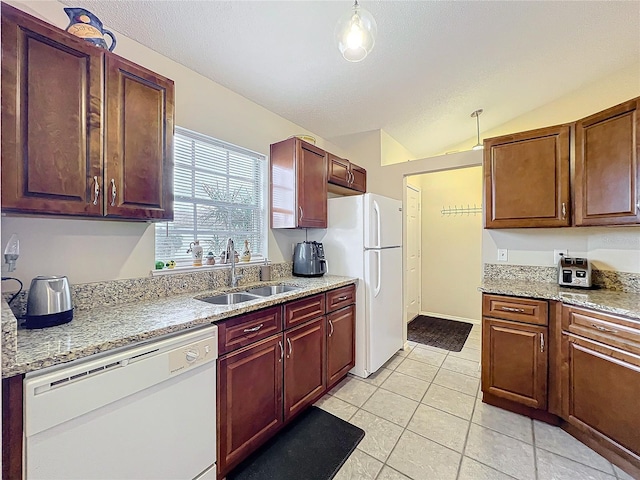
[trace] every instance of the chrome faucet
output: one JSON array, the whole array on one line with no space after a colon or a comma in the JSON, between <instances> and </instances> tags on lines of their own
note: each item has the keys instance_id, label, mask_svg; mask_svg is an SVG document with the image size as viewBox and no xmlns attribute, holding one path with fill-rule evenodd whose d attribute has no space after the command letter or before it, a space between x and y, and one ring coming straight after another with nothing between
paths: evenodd
<instances>
[{"instance_id":1,"label":"chrome faucet","mask_svg":"<svg viewBox=\"0 0 640 480\"><path fill-rule=\"evenodd\" d=\"M225 255L227 264L230 258L231 266L231 276L230 287L234 288L238 286L238 282L244 275L236 275L235 266L235 250L233 238L229 238L227 242L226 252Z\"/></svg>"}]
</instances>

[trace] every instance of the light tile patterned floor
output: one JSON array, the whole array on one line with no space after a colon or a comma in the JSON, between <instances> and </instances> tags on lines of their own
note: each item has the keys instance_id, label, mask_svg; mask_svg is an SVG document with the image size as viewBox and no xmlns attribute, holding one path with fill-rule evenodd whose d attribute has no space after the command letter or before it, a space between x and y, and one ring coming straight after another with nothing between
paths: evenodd
<instances>
[{"instance_id":1,"label":"light tile patterned floor","mask_svg":"<svg viewBox=\"0 0 640 480\"><path fill-rule=\"evenodd\" d=\"M411 342L408 350L400 351L375 374L366 379L350 376L329 392L316 405L362 428L367 434L335 478L341 480L627 480L631 478L602 457L558 428L481 403L480 380L480 326L475 324L462 352L452 352Z\"/></svg>"}]
</instances>

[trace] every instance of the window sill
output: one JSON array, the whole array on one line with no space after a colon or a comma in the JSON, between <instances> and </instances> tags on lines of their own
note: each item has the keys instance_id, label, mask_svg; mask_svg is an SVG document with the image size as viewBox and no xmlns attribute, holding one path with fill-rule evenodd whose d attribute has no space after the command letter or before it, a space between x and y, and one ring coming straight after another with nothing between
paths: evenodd
<instances>
[{"instance_id":1,"label":"window sill","mask_svg":"<svg viewBox=\"0 0 640 480\"><path fill-rule=\"evenodd\" d=\"M216 265L205 265L198 267L190 266L192 265L176 266L172 269L166 268L159 270L151 270L151 276L153 277L177 274L189 273L215 270L227 268L231 268L231 264L220 264L216 263ZM236 266L237 268L245 266L258 265L264 264L264 257L260 256L255 256L248 262L236 262Z\"/></svg>"}]
</instances>

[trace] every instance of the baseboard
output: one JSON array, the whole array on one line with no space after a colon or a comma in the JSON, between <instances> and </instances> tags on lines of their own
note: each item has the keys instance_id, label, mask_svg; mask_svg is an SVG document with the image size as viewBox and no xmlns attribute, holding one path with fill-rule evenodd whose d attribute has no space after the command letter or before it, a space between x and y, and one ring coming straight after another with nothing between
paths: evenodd
<instances>
[{"instance_id":1,"label":"baseboard","mask_svg":"<svg viewBox=\"0 0 640 480\"><path fill-rule=\"evenodd\" d=\"M474 324L481 325L481 321L477 319L473 319L462 317L433 312L428 312L420 311L420 315L428 316L445 319L465 322Z\"/></svg>"}]
</instances>

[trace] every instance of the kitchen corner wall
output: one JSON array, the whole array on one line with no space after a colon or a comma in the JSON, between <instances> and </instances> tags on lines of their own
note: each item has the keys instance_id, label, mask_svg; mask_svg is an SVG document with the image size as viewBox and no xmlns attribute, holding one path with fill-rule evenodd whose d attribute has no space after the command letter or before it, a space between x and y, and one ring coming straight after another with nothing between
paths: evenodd
<instances>
[{"instance_id":1,"label":"kitchen corner wall","mask_svg":"<svg viewBox=\"0 0 640 480\"><path fill-rule=\"evenodd\" d=\"M583 256L592 261L594 266L602 270L614 270L640 274L640 226L630 226L626 227L591 227L512 229L483 230L483 263L489 263L519 265L554 266L554 249L567 249L570 256ZM497 257L497 249L508 249L508 262L498 262Z\"/></svg>"},{"instance_id":2,"label":"kitchen corner wall","mask_svg":"<svg viewBox=\"0 0 640 480\"><path fill-rule=\"evenodd\" d=\"M32 277L41 274L67 275L72 283L79 283L148 276L154 262L154 224L112 221L2 216L1 224L3 249L12 233L20 235L21 252L16 271L10 274L21 279L27 287ZM295 134L310 134L316 136L319 146L339 155L348 156L342 148L331 143L191 70L130 39L121 33L115 32L118 42L115 53L174 80L175 84L175 119L177 125L268 155L269 145ZM7 2L16 7L63 29L68 25L68 18L63 11L64 5L56 1ZM291 258L291 244L304 239L305 231L269 231L268 254L270 259L276 262ZM4 262L2 268L3 277L7 272Z\"/></svg>"}]
</instances>

